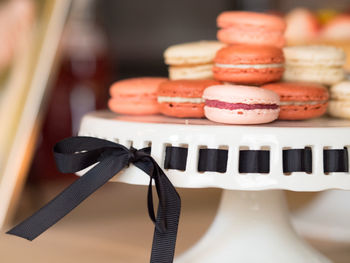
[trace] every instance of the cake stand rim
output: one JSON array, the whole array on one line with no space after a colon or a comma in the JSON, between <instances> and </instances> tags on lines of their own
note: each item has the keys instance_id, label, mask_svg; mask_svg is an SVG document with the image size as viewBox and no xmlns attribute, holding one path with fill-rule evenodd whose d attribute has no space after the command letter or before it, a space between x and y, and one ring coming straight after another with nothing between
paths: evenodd
<instances>
[{"instance_id":1,"label":"cake stand rim","mask_svg":"<svg viewBox=\"0 0 350 263\"><path fill-rule=\"evenodd\" d=\"M187 188L220 188L230 190L268 190L277 189L296 191L320 191L332 189L350 190L350 173L337 173L325 176L320 174L324 164L318 164L322 158L321 154L325 146L332 146L336 148L349 147L350 139L345 138L345 135L350 133L350 120L348 127L295 127L292 133L300 137L291 144L292 148L302 147L307 144L309 138L316 142L320 137L323 141L313 147L315 159L313 166L314 174L306 175L301 172L297 172L290 176L282 176L281 167L282 158L280 152L282 148L280 141L288 142L290 135L290 127L248 126L213 125L188 125L153 123L146 123L123 121L113 119L113 113L102 111L98 111L84 115L79 135L113 140L112 132L105 130L110 129L118 133L120 129L123 135L121 140L114 141L125 145L129 136L134 143L133 147L138 148L146 147L140 142L154 139L151 155L163 169L164 150L157 147L157 143L163 147L165 142L169 142L173 146L180 146L186 143L191 157L194 161L197 157L192 153L198 151L198 143L192 147L192 141L201 139L207 143L208 148L214 148L225 144L223 138L216 138L206 141L215 132L224 134L239 133L240 137L245 138L239 144L247 145L253 149L257 149L271 141L271 155L270 164L271 170L269 175L255 174L247 174L246 178L239 175L232 179L239 169L232 168L224 175L214 172L206 172L201 178L197 170L197 165L193 160L187 172L182 172L175 170L164 170L168 177L176 187ZM136 169L132 167L111 180L138 185L148 185L149 177ZM155 129L163 127L165 135L153 136ZM201 131L199 135L190 134L186 131L195 132ZM237 157L234 153L230 156L229 149L229 158ZM110 118L101 117L107 113ZM235 139L230 138L229 146ZM306 132L309 136L301 136ZM236 151L241 148L234 146ZM134 129L135 133L129 133ZM165 136L170 140L164 140ZM85 173L80 171L79 175ZM325 121L330 120L326 117Z\"/></svg>"}]
</instances>

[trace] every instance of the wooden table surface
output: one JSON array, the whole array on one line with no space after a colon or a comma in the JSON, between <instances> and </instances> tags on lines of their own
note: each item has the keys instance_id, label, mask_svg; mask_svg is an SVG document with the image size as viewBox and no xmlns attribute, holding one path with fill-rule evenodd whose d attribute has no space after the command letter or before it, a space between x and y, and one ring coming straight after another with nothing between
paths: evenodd
<instances>
[{"instance_id":1,"label":"wooden table surface","mask_svg":"<svg viewBox=\"0 0 350 263\"><path fill-rule=\"evenodd\" d=\"M95 262L104 263L130 263L149 262L149 258L153 231L153 226L147 215L146 198L147 188L140 186L133 186L117 183L110 183L103 187L66 217L33 242L27 241L13 236L5 235L3 230L0 235L0 262L13 263L25 262L46 263L78 262L91 263ZM176 253L179 254L187 249L197 241L204 233L214 218L220 197L220 190L214 189L179 189L182 200L182 211L177 244ZM28 187L22 197L17 220L23 219L40 206L63 189L67 183L52 185L46 184L39 188ZM311 244L336 263L350 263L350 244L336 244L312 241ZM291 204L293 209L306 199L310 198L310 195L294 194L288 193L289 199L294 200Z\"/></svg>"}]
</instances>

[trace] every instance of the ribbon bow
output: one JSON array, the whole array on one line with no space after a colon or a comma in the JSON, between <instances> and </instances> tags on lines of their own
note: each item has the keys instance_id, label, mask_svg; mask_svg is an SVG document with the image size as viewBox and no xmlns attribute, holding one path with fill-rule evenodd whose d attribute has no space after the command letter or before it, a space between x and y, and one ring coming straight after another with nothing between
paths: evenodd
<instances>
[{"instance_id":1,"label":"ribbon bow","mask_svg":"<svg viewBox=\"0 0 350 263\"><path fill-rule=\"evenodd\" d=\"M96 165L57 196L34 214L6 233L25 238L31 241L49 228L65 216L89 196L108 181L120 171L131 163L149 175L150 179L148 191L148 212L151 219L155 224L151 258L150 263L169 263L173 262L181 205L181 201L179 196L174 187L157 163L149 154L151 148L146 148L139 150L132 148L130 150L122 145L106 140L90 137L82 137L78 136L65 139L57 143L54 148L54 154L58 168L62 173L74 173L95 164ZM155 217L152 194L152 181L154 180L159 201L157 216Z\"/></svg>"}]
</instances>

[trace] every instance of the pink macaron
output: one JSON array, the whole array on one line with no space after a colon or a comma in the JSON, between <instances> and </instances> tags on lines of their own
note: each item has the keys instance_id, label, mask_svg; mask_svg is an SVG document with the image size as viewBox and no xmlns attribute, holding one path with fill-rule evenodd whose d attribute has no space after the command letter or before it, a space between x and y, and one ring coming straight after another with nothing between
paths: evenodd
<instances>
[{"instance_id":1,"label":"pink macaron","mask_svg":"<svg viewBox=\"0 0 350 263\"><path fill-rule=\"evenodd\" d=\"M227 11L220 14L217 19L217 24L220 29L217 34L217 37L221 42L229 44L243 44L266 45L274 46L280 48L284 46L285 42L284 33L286 26L284 19L278 16L274 15L261 13L240 11Z\"/></svg>"},{"instance_id":2,"label":"pink macaron","mask_svg":"<svg viewBox=\"0 0 350 263\"><path fill-rule=\"evenodd\" d=\"M205 101L204 113L207 118L215 122L230 124L256 124L272 122L278 118L279 112L279 106L280 102L278 94L272 91L252 86L228 85L216 85L207 88L203 94L203 98Z\"/></svg>"}]
</instances>

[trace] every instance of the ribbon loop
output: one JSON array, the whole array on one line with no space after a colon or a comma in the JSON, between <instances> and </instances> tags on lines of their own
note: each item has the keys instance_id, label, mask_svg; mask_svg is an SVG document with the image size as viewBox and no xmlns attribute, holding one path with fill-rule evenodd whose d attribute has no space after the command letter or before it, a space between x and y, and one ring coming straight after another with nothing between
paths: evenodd
<instances>
[{"instance_id":1,"label":"ribbon loop","mask_svg":"<svg viewBox=\"0 0 350 263\"><path fill-rule=\"evenodd\" d=\"M96 165L33 215L22 222L6 233L32 240L48 229L71 211L94 192L131 163L146 173L150 176L150 181L148 191L148 209L150 218L155 223L155 227L152 250L151 263L169 263L173 262L181 205L181 201L179 196L174 187L156 162L150 155L150 148L146 148L139 150L132 147L129 151L125 146L105 140L91 137L71 137L57 143L54 148L54 153L57 165L60 171L66 173L73 173L96 164ZM157 216L155 217L152 193L152 181L154 180L159 201Z\"/></svg>"}]
</instances>

